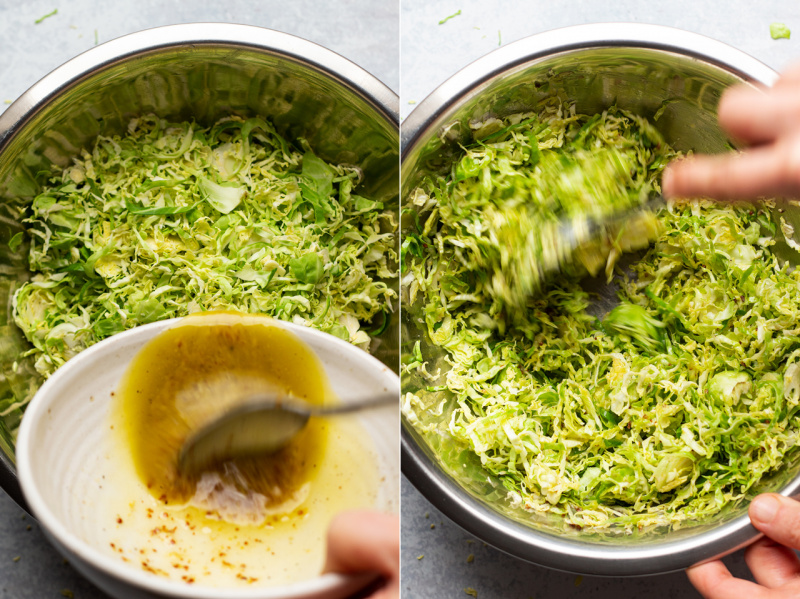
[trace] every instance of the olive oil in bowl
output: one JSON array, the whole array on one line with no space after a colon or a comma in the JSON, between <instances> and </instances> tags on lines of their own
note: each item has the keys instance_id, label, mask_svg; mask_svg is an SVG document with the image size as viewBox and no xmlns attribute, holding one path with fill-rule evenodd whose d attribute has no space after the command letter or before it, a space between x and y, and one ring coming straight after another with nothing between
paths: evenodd
<instances>
[{"instance_id":1,"label":"olive oil in bowl","mask_svg":"<svg viewBox=\"0 0 800 599\"><path fill-rule=\"evenodd\" d=\"M368 436L354 419L313 419L289 445L273 455L232 460L192 478L180 475L176 464L179 450L186 437L223 411L259 392L277 392L317 406L337 401L318 358L297 336L267 318L229 313L208 313L188 317L151 340L131 363L117 391L113 414L121 471L127 471L126 484L108 518L113 521L108 547L154 574L212 585L282 584L302 579L322 568L326 527L335 513L344 509L371 507L375 499L379 482L378 468Z\"/></svg>"}]
</instances>

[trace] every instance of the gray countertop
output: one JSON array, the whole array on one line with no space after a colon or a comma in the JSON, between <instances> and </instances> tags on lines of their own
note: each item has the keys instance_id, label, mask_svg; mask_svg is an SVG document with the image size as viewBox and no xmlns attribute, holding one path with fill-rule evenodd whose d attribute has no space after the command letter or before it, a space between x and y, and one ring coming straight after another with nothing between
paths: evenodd
<instances>
[{"instance_id":1,"label":"gray countertop","mask_svg":"<svg viewBox=\"0 0 800 599\"><path fill-rule=\"evenodd\" d=\"M138 30L166 24L200 21L220 21L253 24L288 32L321 44L354 61L401 94L401 116L408 116L415 102L421 100L454 72L498 46L547 29L588 22L626 21L656 23L702 33L742 49L778 70L800 55L797 39L772 41L768 30L770 22L783 21L800 36L800 5L783 0L677 1L662 3L621 0L611 4L587 0L564 2L481 0L448 0L444 2L413 0L340 0L323 3L312 0L230 0L224 3L202 3L185 0L118 0L114 2L33 0L24 3L0 0L0 111L50 70L95 44ZM695 596L682 573L635 579L582 578L544 569L514 559L472 538L441 514L404 479L402 488L403 598L466 597L464 588L473 587L481 598L628 597L646 593L653 599ZM62 589L70 589L78 599L105 597L71 569L49 545L36 524L6 496L0 492L0 599L60 597ZM742 575L747 571L740 553L726 560L735 573ZM56 8L60 12L36 25L34 21ZM397 48L398 14L401 27L402 58ZM461 14L441 24L437 22L461 9Z\"/></svg>"},{"instance_id":2,"label":"gray countertop","mask_svg":"<svg viewBox=\"0 0 800 599\"><path fill-rule=\"evenodd\" d=\"M116 0L109 2L94 0L31 0L24 2L13 0L0 0L0 111L42 77L61 64L96 45L133 32L164 25L195 22L226 22L261 26L295 35L327 47L354 62L375 76L396 92L399 88L398 4L394 1L358 0L328 0L322 3L311 0L228 0L224 2L197 2L190 0ZM56 9L57 14L34 23Z\"/></svg>"},{"instance_id":3,"label":"gray countertop","mask_svg":"<svg viewBox=\"0 0 800 599\"><path fill-rule=\"evenodd\" d=\"M800 60L800 4L783 0L764 0L758 3L747 0L673 0L669 2L645 2L641 0L618 0L614 2L599 2L595 0L571 0L567 2L532 0L517 2L510 0L449 0L434 2L423 0L400 0L401 38L401 118L407 116L419 102L453 74L473 61L503 45L540 32L578 24L606 22L635 22L670 26L702 34L739 48L777 70L781 70L794 60ZM791 40L771 40L768 26L773 22L782 22L795 31ZM461 14L439 23L460 10Z\"/></svg>"},{"instance_id":4,"label":"gray countertop","mask_svg":"<svg viewBox=\"0 0 800 599\"><path fill-rule=\"evenodd\" d=\"M609 578L581 576L543 568L512 557L482 542L463 530L434 507L404 477L401 490L402 522L401 582L403 599L432 599L467 598L466 589L474 589L479 599L625 599L637 597L652 599L686 599L700 596L692 588L683 572L635 578ZM750 577L741 552L724 559L735 576Z\"/></svg>"},{"instance_id":5,"label":"gray countertop","mask_svg":"<svg viewBox=\"0 0 800 599\"><path fill-rule=\"evenodd\" d=\"M401 119L407 117L418 103L455 72L499 46L533 34L565 26L596 22L633 22L659 24L700 33L739 48L779 71L800 58L800 4L783 0L748 1L676 0L665 2L573 0L569 2L488 0L448 0L442 3L425 0L401 0ZM658 576L625 579L585 577L553 571L520 561L478 541L445 517L404 479L402 483L402 595L404 599L439 599L468 597L464 589L474 589L480 599L556 599L587 598L614 599L645 596L654 599L699 597L682 572ZM771 22L782 22L794 30L791 40L772 40L768 31ZM741 551L724 560L736 576L749 575ZM440 21L460 10L460 14L439 25Z\"/></svg>"},{"instance_id":6,"label":"gray countertop","mask_svg":"<svg viewBox=\"0 0 800 599\"><path fill-rule=\"evenodd\" d=\"M324 46L346 57L374 75L396 92L399 88L399 6L396 1L354 0L328 0L323 3L312 0L229 0L223 2L197 2L190 0L115 0L108 2L93 0L29 0L25 2L0 0L0 113L27 89L54 68L95 45L132 32L163 25L193 22L228 22L262 26L296 35ZM76 599L93 599L107 597L78 574L52 549L36 523L0 490L0 599L36 599L63 597L62 590L72 590ZM38 23L34 22L57 8L58 13Z\"/></svg>"}]
</instances>

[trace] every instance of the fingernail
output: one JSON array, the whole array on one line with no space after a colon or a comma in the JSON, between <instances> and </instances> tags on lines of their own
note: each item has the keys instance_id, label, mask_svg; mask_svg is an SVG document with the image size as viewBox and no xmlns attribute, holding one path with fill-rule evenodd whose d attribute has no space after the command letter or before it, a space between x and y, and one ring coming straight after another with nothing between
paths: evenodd
<instances>
[{"instance_id":1,"label":"fingernail","mask_svg":"<svg viewBox=\"0 0 800 599\"><path fill-rule=\"evenodd\" d=\"M762 524L768 524L772 522L780 507L780 503L778 499L770 495L763 495L756 498L752 503L749 510L750 515L752 519L756 520Z\"/></svg>"}]
</instances>

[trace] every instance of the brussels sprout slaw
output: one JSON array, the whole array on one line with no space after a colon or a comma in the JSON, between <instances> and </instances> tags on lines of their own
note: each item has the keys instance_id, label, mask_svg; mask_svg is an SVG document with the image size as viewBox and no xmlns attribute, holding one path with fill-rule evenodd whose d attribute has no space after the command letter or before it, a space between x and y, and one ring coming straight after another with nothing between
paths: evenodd
<instances>
[{"instance_id":1,"label":"brussels sprout slaw","mask_svg":"<svg viewBox=\"0 0 800 599\"><path fill-rule=\"evenodd\" d=\"M105 337L140 324L206 310L230 310L266 314L328 332L366 349L387 323L395 293L386 282L396 276L396 215L381 203L355 193L362 176L358 167L326 164L300 139L294 148L263 118L226 118L207 128L190 122L172 123L149 115L131 121L126 136L101 137L62 172L50 173L45 188L35 197L23 222L30 242L29 263L33 276L13 293L13 318L31 344L36 369L44 378L78 352ZM21 233L11 243L23 243Z\"/></svg>"},{"instance_id":2,"label":"brussels sprout slaw","mask_svg":"<svg viewBox=\"0 0 800 599\"><path fill-rule=\"evenodd\" d=\"M580 215L592 201L598 210L615 209L614 197L632 205L659 189L661 169L676 155L650 123L617 109L587 117L552 99L537 113L492 120L493 133L483 134L487 122L475 125L475 139L447 175L427 178L408 198L415 211L402 240L402 304L426 332L427 348L418 343L405 355L403 411L408 421L436 447L451 446L439 456L452 471L464 472L465 452L482 466L468 476L492 480L505 492L497 501L535 513L557 514L575 527L606 531L674 527L701 520L742 499L763 477L797 454L800 415L800 275L770 252L776 230L767 205L732 206L700 201L669 206L629 240L629 231L595 244L584 257L579 250L557 280L546 281L539 292L524 275L535 234L550 212ZM597 272L604 262L619 288L620 304L601 319L592 314L592 295L580 285L584 274ZM562 165L567 174L577 161L587 166L586 180L576 176L578 194L559 196L558 173L537 165ZM613 267L620 254L651 239L655 243L626 270ZM581 150L612 160L580 159ZM614 191L614 181L624 183L625 194ZM512 231L506 223L523 223Z\"/></svg>"}]
</instances>

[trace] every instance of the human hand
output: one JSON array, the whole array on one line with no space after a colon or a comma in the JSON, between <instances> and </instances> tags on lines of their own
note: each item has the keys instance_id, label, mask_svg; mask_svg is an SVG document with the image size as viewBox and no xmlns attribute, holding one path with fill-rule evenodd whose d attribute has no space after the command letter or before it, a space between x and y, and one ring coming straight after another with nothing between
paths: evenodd
<instances>
[{"instance_id":1,"label":"human hand","mask_svg":"<svg viewBox=\"0 0 800 599\"><path fill-rule=\"evenodd\" d=\"M722 200L751 199L761 196L800 197L800 63L785 71L772 88L761 90L746 86L737 86L726 91L721 98L718 110L719 124L737 141L747 147L743 152L711 156L697 156L672 162L664 172L662 189L666 197L708 197Z\"/></svg>"},{"instance_id":2,"label":"human hand","mask_svg":"<svg viewBox=\"0 0 800 599\"><path fill-rule=\"evenodd\" d=\"M800 549L800 502L775 494L765 494L757 497L749 507L750 522L766 535L747 549L745 558L756 582L734 578L722 562L715 561L690 568L687 572L690 581L705 599L794 599L800 596L800 560L792 549Z\"/></svg>"},{"instance_id":3,"label":"human hand","mask_svg":"<svg viewBox=\"0 0 800 599\"><path fill-rule=\"evenodd\" d=\"M327 541L328 551L324 572L335 572L350 574L374 571L382 575L386 584L371 595L368 599L399 599L399 518L394 515L368 511L353 511L339 514L334 519L329 528Z\"/></svg>"}]
</instances>

